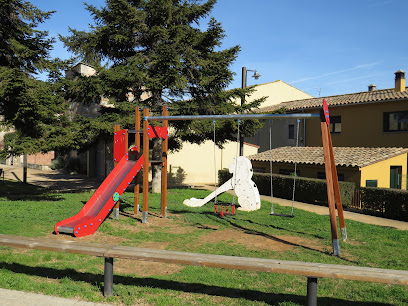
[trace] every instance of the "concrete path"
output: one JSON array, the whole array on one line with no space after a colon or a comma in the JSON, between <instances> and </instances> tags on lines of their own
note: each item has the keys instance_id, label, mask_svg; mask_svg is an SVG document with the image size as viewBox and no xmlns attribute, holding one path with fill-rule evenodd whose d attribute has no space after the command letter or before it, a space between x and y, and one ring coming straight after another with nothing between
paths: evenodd
<instances>
[{"instance_id":1,"label":"concrete path","mask_svg":"<svg viewBox=\"0 0 408 306\"><path fill-rule=\"evenodd\" d=\"M87 176L78 174L72 175L61 170L45 170L27 169L27 182L34 185L51 188L50 189L57 192L67 192L82 191L92 189L96 189L100 185L102 181L101 179L89 178ZM0 168L4 170L4 178L12 180L23 181L23 168L21 167L0 164Z\"/></svg>"},{"instance_id":2,"label":"concrete path","mask_svg":"<svg viewBox=\"0 0 408 306\"><path fill-rule=\"evenodd\" d=\"M351 220L369 224L377 225L382 226L389 227L401 230L408 230L408 222L406 222L395 220L377 217L348 211L344 210L344 217L346 221ZM303 203L295 201L293 205L296 208L315 213L321 215L329 215L329 210L327 206L322 206ZM283 206L292 206L292 201L286 199L274 198L273 202ZM262 200L270 201L271 200L270 196L261 196Z\"/></svg>"},{"instance_id":3,"label":"concrete path","mask_svg":"<svg viewBox=\"0 0 408 306\"><path fill-rule=\"evenodd\" d=\"M13 290L4 289L0 288L0 305L5 306L24 306L28 305L45 306L103 306L112 305L114 304L97 303L81 301L77 300L44 295L40 294L30 293Z\"/></svg>"}]
</instances>

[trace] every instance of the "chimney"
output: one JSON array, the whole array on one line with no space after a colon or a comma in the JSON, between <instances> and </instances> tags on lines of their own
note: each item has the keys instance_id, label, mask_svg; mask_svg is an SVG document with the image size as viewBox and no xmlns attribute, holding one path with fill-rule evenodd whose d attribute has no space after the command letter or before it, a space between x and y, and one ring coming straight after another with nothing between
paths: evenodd
<instances>
[{"instance_id":1,"label":"chimney","mask_svg":"<svg viewBox=\"0 0 408 306\"><path fill-rule=\"evenodd\" d=\"M400 70L396 72L395 73L395 91L398 92L405 91L406 88L405 83L405 72L401 70Z\"/></svg>"},{"instance_id":2,"label":"chimney","mask_svg":"<svg viewBox=\"0 0 408 306\"><path fill-rule=\"evenodd\" d=\"M376 85L372 84L371 83L368 87L368 91L375 91L376 89Z\"/></svg>"}]
</instances>

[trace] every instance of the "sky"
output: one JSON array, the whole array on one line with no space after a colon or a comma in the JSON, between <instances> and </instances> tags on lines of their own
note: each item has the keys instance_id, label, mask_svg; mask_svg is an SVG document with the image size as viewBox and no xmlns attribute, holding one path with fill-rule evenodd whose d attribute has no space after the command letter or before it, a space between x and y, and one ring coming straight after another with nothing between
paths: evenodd
<instances>
[{"instance_id":1,"label":"sky","mask_svg":"<svg viewBox=\"0 0 408 306\"><path fill-rule=\"evenodd\" d=\"M403 0L241 0L219 0L210 15L222 24L226 34L221 47L225 49L240 44L241 51L230 69L236 74L229 88L241 87L242 67L252 70L257 70L261 76L257 81L251 77L252 73L248 72L247 82L248 86L281 80L315 97L335 95L367 91L368 85L373 84L382 89L394 87L395 72L399 70L408 71L408 48L406 16L408 1ZM55 37L59 34L64 36L69 34L68 27L80 30L87 30L93 21L82 0L31 0L32 4L45 11L56 11L51 18L41 25L39 29L49 31L49 35ZM69 58L71 54L66 50L61 42L57 42L51 54L52 57ZM105 5L103 0L88 0L87 3L97 6ZM206 20L199 25L205 29Z\"/></svg>"}]
</instances>

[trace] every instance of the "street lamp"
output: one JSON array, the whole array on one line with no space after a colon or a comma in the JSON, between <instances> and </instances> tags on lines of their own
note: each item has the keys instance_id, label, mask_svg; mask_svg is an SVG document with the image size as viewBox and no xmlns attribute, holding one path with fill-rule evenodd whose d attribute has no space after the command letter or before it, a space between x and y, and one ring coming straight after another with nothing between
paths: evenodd
<instances>
[{"instance_id":1,"label":"street lamp","mask_svg":"<svg viewBox=\"0 0 408 306\"><path fill-rule=\"evenodd\" d=\"M244 89L247 87L247 72L250 71L255 73L251 76L257 80L261 75L256 71L258 70L254 70L246 69L246 67L242 67L242 84L241 88ZM242 156L243 156L243 148L244 138L241 134L240 137L239 155ZM241 105L242 107L245 103L245 94L241 99Z\"/></svg>"}]
</instances>

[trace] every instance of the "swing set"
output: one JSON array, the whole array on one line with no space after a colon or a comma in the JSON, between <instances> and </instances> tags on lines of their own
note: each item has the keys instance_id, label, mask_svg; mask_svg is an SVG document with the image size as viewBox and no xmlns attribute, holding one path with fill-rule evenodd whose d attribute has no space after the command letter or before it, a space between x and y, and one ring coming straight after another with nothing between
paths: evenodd
<instances>
[{"instance_id":1,"label":"swing set","mask_svg":"<svg viewBox=\"0 0 408 306\"><path fill-rule=\"evenodd\" d=\"M347 234L337 174L334 157L331 137L329 129L330 121L328 106L324 98L322 108L319 114L306 113L292 114L248 114L226 115L200 115L168 116L168 111L167 107L163 107L163 116L149 116L149 110L145 108L143 122L143 134L147 136L147 129L151 121L162 121L163 128L167 130L168 125L168 121L183 120L213 120L214 124L214 138L215 136L215 120L267 119L271 120L276 119L297 119L297 133L296 148L298 147L299 131L299 127L300 119L320 118L326 177L329 212L330 217L333 251L334 255L339 255L340 251L337 228L336 207L339 220L343 241L347 239ZM165 218L167 211L167 149L168 147L167 140L163 140L163 157L161 162L162 168L162 214ZM144 190L148 190L148 178L149 156L148 136L143 139L144 164L143 179ZM143 191L143 222L147 222L148 200L148 193ZM295 173L292 194L292 207L290 217L293 217L293 206L296 182L296 174L297 158L295 164ZM272 202L271 215L277 215L273 209L273 184L271 175L271 190ZM272 141L270 132L270 144ZM135 201L138 201L138 197L135 197ZM138 186L137 179L136 180L136 186Z\"/></svg>"}]
</instances>

